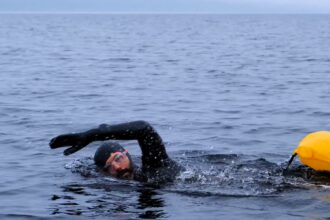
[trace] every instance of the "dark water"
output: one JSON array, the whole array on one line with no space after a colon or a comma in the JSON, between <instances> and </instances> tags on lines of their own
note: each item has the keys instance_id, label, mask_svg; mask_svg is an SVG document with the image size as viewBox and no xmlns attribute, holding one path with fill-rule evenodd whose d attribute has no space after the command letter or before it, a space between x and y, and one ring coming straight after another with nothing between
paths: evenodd
<instances>
[{"instance_id":1,"label":"dark water","mask_svg":"<svg viewBox=\"0 0 330 220\"><path fill-rule=\"evenodd\" d=\"M130 219L145 218L180 219L318 219L329 218L330 183L328 175L314 173L296 163L290 172L283 174L283 167L301 138L314 130L329 130L330 72L330 17L326 15L239 16L211 15L0 15L0 144L1 148L0 217L8 219L39 219L94 218ZM168 153L187 168L174 183L163 185L145 184L113 179L97 173L90 157L99 143L93 144L75 155L64 157L61 150L51 151L48 146L49 139L62 133L83 131L103 123L117 123L138 119L148 120L157 129L167 143ZM138 162L140 151L135 142L123 142Z\"/></svg>"}]
</instances>

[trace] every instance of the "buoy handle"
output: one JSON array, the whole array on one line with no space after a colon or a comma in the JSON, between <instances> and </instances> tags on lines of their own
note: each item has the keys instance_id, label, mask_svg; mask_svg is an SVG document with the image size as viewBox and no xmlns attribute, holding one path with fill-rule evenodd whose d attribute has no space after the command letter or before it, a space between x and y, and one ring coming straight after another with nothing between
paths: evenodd
<instances>
[{"instance_id":1,"label":"buoy handle","mask_svg":"<svg viewBox=\"0 0 330 220\"><path fill-rule=\"evenodd\" d=\"M294 153L291 157L289 161L288 160L288 164L286 168L285 167L285 171L288 170L288 169L295 157L296 157L297 153Z\"/></svg>"}]
</instances>

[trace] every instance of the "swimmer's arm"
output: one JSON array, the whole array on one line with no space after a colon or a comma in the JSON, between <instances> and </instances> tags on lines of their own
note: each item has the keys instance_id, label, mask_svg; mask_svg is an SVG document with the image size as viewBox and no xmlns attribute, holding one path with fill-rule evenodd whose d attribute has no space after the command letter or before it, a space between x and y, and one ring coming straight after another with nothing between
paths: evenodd
<instances>
[{"instance_id":1,"label":"swimmer's arm","mask_svg":"<svg viewBox=\"0 0 330 220\"><path fill-rule=\"evenodd\" d=\"M142 121L135 121L133 122L125 123L114 125L110 125L102 124L97 128L89 130L85 132L73 134L69 134L61 135L51 140L50 144L51 148L55 148L67 146L72 146L64 151L64 155L69 155L81 149L86 146L90 143L94 141L113 140L137 140L140 146L142 153L142 162L144 166L159 166L162 160L168 158L166 151L165 146L160 136L152 126L148 122Z\"/></svg>"},{"instance_id":2,"label":"swimmer's arm","mask_svg":"<svg viewBox=\"0 0 330 220\"><path fill-rule=\"evenodd\" d=\"M108 125L104 124L99 126L97 129L93 129L86 132L86 135L90 141L109 140L107 139L116 140L137 140L140 146L142 153L142 163L143 167L158 167L162 166L162 161L168 158L166 151L165 145L162 140L162 139L155 129L147 122L143 121L132 121L134 122L125 123L114 125Z\"/></svg>"}]
</instances>

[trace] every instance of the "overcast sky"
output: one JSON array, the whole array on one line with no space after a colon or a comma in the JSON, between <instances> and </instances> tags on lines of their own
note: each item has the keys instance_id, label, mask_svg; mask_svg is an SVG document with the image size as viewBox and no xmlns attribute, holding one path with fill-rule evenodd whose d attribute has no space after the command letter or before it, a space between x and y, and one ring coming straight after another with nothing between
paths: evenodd
<instances>
[{"instance_id":1,"label":"overcast sky","mask_svg":"<svg viewBox=\"0 0 330 220\"><path fill-rule=\"evenodd\" d=\"M330 0L0 0L0 12L106 12L119 13L123 12L134 13L330 13Z\"/></svg>"}]
</instances>

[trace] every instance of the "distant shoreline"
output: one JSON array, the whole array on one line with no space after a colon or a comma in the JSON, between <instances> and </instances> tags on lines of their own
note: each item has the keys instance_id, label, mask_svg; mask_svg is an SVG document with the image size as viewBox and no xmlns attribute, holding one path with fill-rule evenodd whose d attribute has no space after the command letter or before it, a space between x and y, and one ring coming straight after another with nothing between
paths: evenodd
<instances>
[{"instance_id":1,"label":"distant shoreline","mask_svg":"<svg viewBox=\"0 0 330 220\"><path fill-rule=\"evenodd\" d=\"M0 15L13 14L36 15L34 14L49 15L222 15L226 16L230 15L237 16L244 16L248 15L255 16L277 16L306 15L313 16L326 15L330 15L330 13L223 13L201 12L93 12L83 11L79 12L61 11L55 12L57 11L12 11L4 12L6 11L1 12L0 10Z\"/></svg>"}]
</instances>

